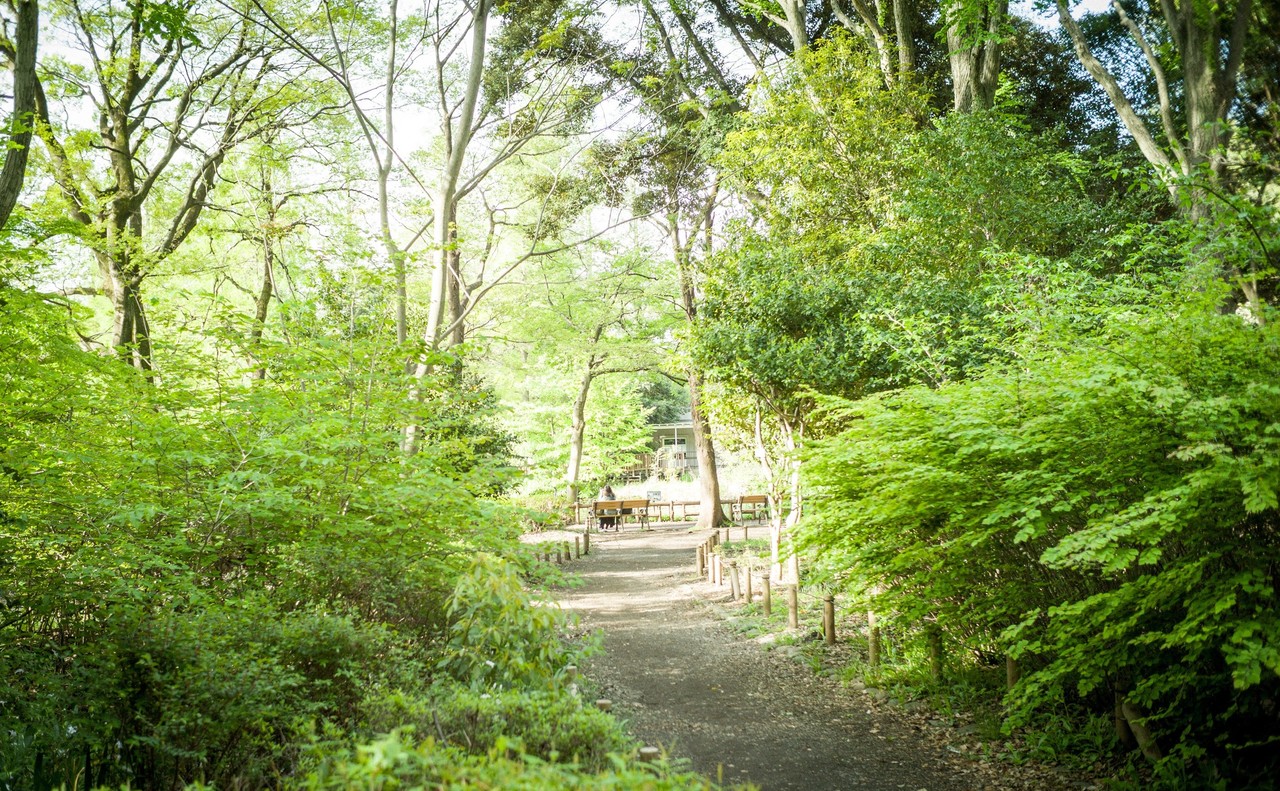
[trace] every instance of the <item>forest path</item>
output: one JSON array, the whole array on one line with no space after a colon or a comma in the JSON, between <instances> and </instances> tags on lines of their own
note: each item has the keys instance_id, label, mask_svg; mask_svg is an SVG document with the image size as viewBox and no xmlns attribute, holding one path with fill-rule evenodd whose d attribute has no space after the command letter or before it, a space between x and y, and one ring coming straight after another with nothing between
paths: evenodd
<instances>
[{"instance_id":1,"label":"forest path","mask_svg":"<svg viewBox=\"0 0 1280 791\"><path fill-rule=\"evenodd\" d=\"M902 723L872 711L863 695L842 690L831 678L821 678L793 658L727 632L702 600L723 600L726 595L703 584L692 570L695 548L708 533L683 526L592 536L592 554L572 564L586 584L561 596L564 608L580 613L585 626L603 630L604 651L583 668L639 738L690 760L694 769L715 779L720 764L725 782L751 782L765 790L958 791L986 786L945 760L939 748Z\"/></svg>"}]
</instances>

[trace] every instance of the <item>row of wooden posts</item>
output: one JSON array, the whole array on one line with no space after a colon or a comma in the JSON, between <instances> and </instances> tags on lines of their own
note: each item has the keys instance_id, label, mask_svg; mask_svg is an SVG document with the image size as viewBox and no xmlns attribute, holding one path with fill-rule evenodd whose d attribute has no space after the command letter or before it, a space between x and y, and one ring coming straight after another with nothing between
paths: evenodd
<instances>
[{"instance_id":1,"label":"row of wooden posts","mask_svg":"<svg viewBox=\"0 0 1280 791\"><path fill-rule=\"evenodd\" d=\"M706 577L708 583L718 586L724 585L727 579L734 601L743 601L748 604L753 603L755 594L751 566L739 567L736 560L725 562L723 555L715 551L721 544L720 532L716 531L696 548L696 564L698 575ZM824 598L823 631L825 642L829 645L835 645L836 639L834 596L828 593ZM784 585L787 607L789 628L795 629L799 627L798 584ZM772 615L772 588L770 576L766 573L760 576L762 610L765 616Z\"/></svg>"},{"instance_id":2,"label":"row of wooden posts","mask_svg":"<svg viewBox=\"0 0 1280 791\"><path fill-rule=\"evenodd\" d=\"M736 561L725 562L721 553L715 551L722 543L728 544L729 529L725 528L723 543L720 529L714 532L696 548L696 566L698 574L705 577L710 585L722 586L728 580L733 600L751 604L754 598L753 579L750 567L745 567L742 580L739 574L740 569ZM941 629L932 624L926 631L931 676L936 680L942 678L944 655ZM868 637L867 663L872 667L879 667L882 653L882 636L877 614L872 610L867 610ZM836 645L835 598L833 594L823 594L823 634L826 645ZM785 588L788 612L788 628L795 629L799 627L798 598L798 584L786 584ZM763 615L772 615L772 593L769 575L765 573L761 578ZM1011 690L1022 674L1017 662L1011 657L1006 657L1006 685Z\"/></svg>"},{"instance_id":3,"label":"row of wooden posts","mask_svg":"<svg viewBox=\"0 0 1280 791\"><path fill-rule=\"evenodd\" d=\"M558 564L590 554L590 533L585 533L580 536L575 536L572 545L566 540L558 544L543 543L535 552L535 557L541 561L551 563L554 556L554 561ZM554 546L554 551L549 547Z\"/></svg>"}]
</instances>

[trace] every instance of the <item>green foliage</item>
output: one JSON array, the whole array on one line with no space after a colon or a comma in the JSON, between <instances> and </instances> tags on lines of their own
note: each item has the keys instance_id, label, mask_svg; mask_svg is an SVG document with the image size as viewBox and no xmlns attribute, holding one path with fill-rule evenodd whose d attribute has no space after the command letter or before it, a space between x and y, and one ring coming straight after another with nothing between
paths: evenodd
<instances>
[{"instance_id":1,"label":"green foliage","mask_svg":"<svg viewBox=\"0 0 1280 791\"><path fill-rule=\"evenodd\" d=\"M1096 334L1062 336L1009 368L934 390L915 388L855 403L828 401L829 414L847 426L839 436L814 446L806 468L817 494L803 533L808 547L823 547L821 570L874 608L907 623L932 622L945 631L949 645L981 655L1008 653L1025 663L1025 678L1008 698L1015 727L1065 698L1110 709L1113 690L1144 709L1170 764L1215 767L1247 782L1270 770L1261 746L1278 735L1266 723L1280 684L1280 625L1274 600L1280 547L1273 539L1280 474L1276 426L1280 425L1280 393L1273 381L1280 350L1275 324L1251 325L1203 306L1204 299L1112 316Z\"/></svg>"},{"instance_id":2,"label":"green foliage","mask_svg":"<svg viewBox=\"0 0 1280 791\"><path fill-rule=\"evenodd\" d=\"M706 779L694 774L673 772L663 765L639 767L618 756L612 769L594 773L584 772L572 764L545 763L535 758L519 754L516 743L500 740L487 755L468 756L458 750L440 745L430 738L417 744L406 742L406 733L393 733L375 742L332 755L294 787L308 791L363 789L428 789L495 788L540 791L544 789L604 789L658 791L714 788Z\"/></svg>"},{"instance_id":3,"label":"green foliage","mask_svg":"<svg viewBox=\"0 0 1280 791\"><path fill-rule=\"evenodd\" d=\"M398 693L366 703L368 720L374 732L387 732L402 726L412 726L417 733L438 735L442 742L482 757L503 744L542 761L568 761L594 771L607 768L613 763L609 755L629 751L634 746L615 718L583 703L577 695L562 688L539 691L509 690L482 693L447 685L426 696L408 696Z\"/></svg>"},{"instance_id":4,"label":"green foliage","mask_svg":"<svg viewBox=\"0 0 1280 791\"><path fill-rule=\"evenodd\" d=\"M550 606L539 606L525 591L514 564L485 554L477 556L470 569L459 578L449 604L448 615L451 622L446 650L438 666L478 690L547 687L564 665L572 664L572 654L557 638L557 630L564 622L558 610Z\"/></svg>"},{"instance_id":5,"label":"green foliage","mask_svg":"<svg viewBox=\"0 0 1280 791\"><path fill-rule=\"evenodd\" d=\"M291 769L303 727L316 718L359 730L355 716L366 688L419 688L444 672L435 666L448 651L473 652L447 605L476 551L504 551L518 526L514 515L484 497L506 485L505 435L491 433L488 398L473 377L451 370L425 383L421 404L407 398L401 357L376 334L364 339L315 317L293 325L293 343L260 345L257 357L271 374L259 382L229 350L246 342L231 313L212 350L195 337L189 347L163 347L164 381L151 386L129 368L76 348L66 313L27 291L5 288L0 382L8 393L0 409L0 670L0 728L16 735L1 746L4 782L17 786L123 782L166 789L183 777L258 785ZM525 646L546 646L520 659L526 677L555 672L534 663L555 656L556 634L535 616L516 633ZM423 427L423 450L410 458L399 450L403 427L411 422Z\"/></svg>"}]
</instances>

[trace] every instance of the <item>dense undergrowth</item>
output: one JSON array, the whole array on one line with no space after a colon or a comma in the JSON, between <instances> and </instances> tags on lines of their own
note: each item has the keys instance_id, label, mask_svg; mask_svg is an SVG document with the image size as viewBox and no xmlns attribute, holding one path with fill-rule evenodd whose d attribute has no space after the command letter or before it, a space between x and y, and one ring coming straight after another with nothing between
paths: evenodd
<instances>
[{"instance_id":1,"label":"dense undergrowth","mask_svg":"<svg viewBox=\"0 0 1280 791\"><path fill-rule=\"evenodd\" d=\"M819 555L819 575L886 619L886 641L903 647L889 676L920 684L932 642L943 649L953 687L969 684L990 702L1003 692L1008 656L1020 676L1004 696L1003 729L1028 734L1058 733L1056 751L1091 751L1068 743L1074 738L1093 742L1095 757L1120 755L1126 740L1147 756L1123 772L1145 787L1264 788L1275 776L1277 673L1280 669L1280 618L1277 614L1277 493L1280 488L1280 336L1270 312L1257 324L1217 310L1217 296L1198 291L1152 308L1132 305L1080 328L1059 327L1022 357L965 382L903 390L857 402L827 400L827 415L843 429L812 447L806 471L817 492L804 528L805 544Z\"/></svg>"},{"instance_id":2,"label":"dense undergrowth","mask_svg":"<svg viewBox=\"0 0 1280 791\"><path fill-rule=\"evenodd\" d=\"M494 497L510 484L506 437L491 418L491 396L456 364L446 364L412 402L396 348L298 309L288 318L289 342L242 347L250 334L230 324L212 341L157 349L159 376L150 383L136 370L77 348L67 313L28 291L5 288L0 338L0 656L0 787L14 789L117 787L172 789L195 783L217 788L413 788L474 784L508 788L686 788L706 785L696 777L627 766L633 745L610 716L583 706L562 675L583 649L561 639L567 623L557 610L537 604L540 567L515 541L519 519ZM422 428L416 454L401 452L402 431L410 423ZM271 373L259 379L243 360L252 359Z\"/></svg>"}]
</instances>

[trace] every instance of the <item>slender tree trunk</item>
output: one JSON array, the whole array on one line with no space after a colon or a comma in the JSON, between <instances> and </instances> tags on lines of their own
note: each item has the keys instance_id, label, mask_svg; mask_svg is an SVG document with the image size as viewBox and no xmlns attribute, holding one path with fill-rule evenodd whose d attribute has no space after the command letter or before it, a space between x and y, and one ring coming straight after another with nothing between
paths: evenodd
<instances>
[{"instance_id":1,"label":"slender tree trunk","mask_svg":"<svg viewBox=\"0 0 1280 791\"><path fill-rule=\"evenodd\" d=\"M782 531L782 542L787 545L787 572L784 579L793 583L799 583L799 557L794 545L794 535L796 526L802 514L803 496L801 484L801 463L797 453L799 444L803 436L803 423L798 421L794 424L783 418L781 425L789 472L789 507Z\"/></svg>"},{"instance_id":2,"label":"slender tree trunk","mask_svg":"<svg viewBox=\"0 0 1280 791\"><path fill-rule=\"evenodd\" d=\"M585 418L585 409L591 385L595 376L596 357L592 355L588 360L588 364L572 408L570 445L566 481L568 485L571 503L576 503L579 495L579 477L584 445L586 423Z\"/></svg>"},{"instance_id":3,"label":"slender tree trunk","mask_svg":"<svg viewBox=\"0 0 1280 791\"><path fill-rule=\"evenodd\" d=\"M727 521L720 505L718 474L715 452L710 427L701 405L701 382L697 371L691 369L688 373L688 385L696 453L699 465L699 478L701 490L701 506L699 510L699 527L713 528L718 527ZM682 305L687 321L691 323L696 319L697 307L693 265L689 252L692 238L686 243L681 242L677 217L673 214L668 219L668 230L672 245L672 250L679 276Z\"/></svg>"},{"instance_id":4,"label":"slender tree trunk","mask_svg":"<svg viewBox=\"0 0 1280 791\"><path fill-rule=\"evenodd\" d=\"M438 351L444 339L442 335L449 300L450 250L456 243L455 221L458 201L458 186L467 150L472 138L484 74L488 16L491 8L491 0L479 0L472 12L471 50L464 95L456 119L451 113L442 119L446 158L435 202L434 239L437 248L432 283L432 289L424 341L428 352ZM429 361L422 361L415 367L415 378L425 376L433 367ZM407 449L412 453L414 428L407 430Z\"/></svg>"},{"instance_id":5,"label":"slender tree trunk","mask_svg":"<svg viewBox=\"0 0 1280 791\"><path fill-rule=\"evenodd\" d=\"M784 499L779 492L774 470L764 438L764 416L763 409L757 405L754 410L753 430L754 448L757 459L768 485L770 524L770 539L771 577L773 581L779 583L783 582L782 549L783 521L782 507Z\"/></svg>"},{"instance_id":6,"label":"slender tree trunk","mask_svg":"<svg viewBox=\"0 0 1280 791\"><path fill-rule=\"evenodd\" d=\"M910 5L909 0L893 0L892 6L893 10L900 77L905 77L915 71L916 57L913 18L914 9Z\"/></svg>"},{"instance_id":7,"label":"slender tree trunk","mask_svg":"<svg viewBox=\"0 0 1280 791\"><path fill-rule=\"evenodd\" d=\"M720 502L720 491L715 451L709 423L701 405L701 387L700 378L696 371L690 370L688 378L688 384L696 454L698 459L701 500L698 527L709 528L718 527L726 521Z\"/></svg>"},{"instance_id":8,"label":"slender tree trunk","mask_svg":"<svg viewBox=\"0 0 1280 791\"><path fill-rule=\"evenodd\" d=\"M455 202L449 224L449 241L446 253L447 281L447 323L449 327L449 346L461 345L465 340L465 324L463 318L463 284L461 268L461 256L458 243Z\"/></svg>"},{"instance_id":9,"label":"slender tree trunk","mask_svg":"<svg viewBox=\"0 0 1280 791\"><path fill-rule=\"evenodd\" d=\"M11 125L9 144L0 173L0 229L4 226L16 204L24 182L30 144L33 138L36 104L35 94L36 86L35 65L39 26L38 19L38 6L36 0L19 0L16 4L17 15L13 57L14 110Z\"/></svg>"},{"instance_id":10,"label":"slender tree trunk","mask_svg":"<svg viewBox=\"0 0 1280 791\"><path fill-rule=\"evenodd\" d=\"M397 57L398 35L398 0L392 0L389 4L389 33L388 54L383 105L383 151L377 166L377 179L380 231L385 251L393 268L396 286L396 330L397 344L403 346L407 339L407 270L405 256L393 238L390 223L389 192L388 187L394 159L394 100L396 80L398 71Z\"/></svg>"},{"instance_id":11,"label":"slender tree trunk","mask_svg":"<svg viewBox=\"0 0 1280 791\"><path fill-rule=\"evenodd\" d=\"M274 294L274 275L276 212L274 186L265 165L262 170L262 186L263 202L266 207L266 216L261 239L263 268L261 285L255 301L254 323L251 329L251 348L257 356L261 346L271 300ZM266 379L267 368L259 359L260 363L253 377L261 382Z\"/></svg>"}]
</instances>

